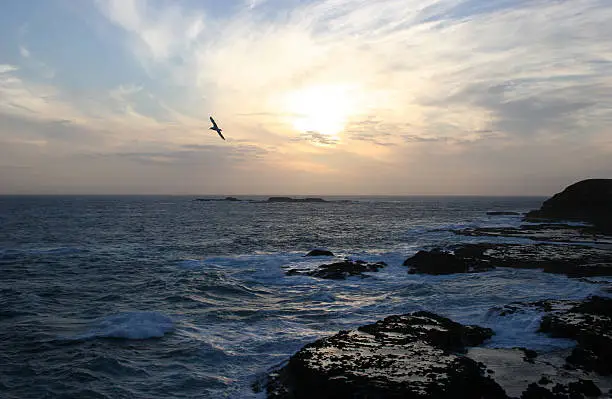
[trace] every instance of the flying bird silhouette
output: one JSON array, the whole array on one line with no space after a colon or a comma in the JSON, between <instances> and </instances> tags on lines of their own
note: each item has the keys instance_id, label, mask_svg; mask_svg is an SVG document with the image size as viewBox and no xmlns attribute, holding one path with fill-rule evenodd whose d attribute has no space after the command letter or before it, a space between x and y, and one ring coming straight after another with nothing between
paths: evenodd
<instances>
[{"instance_id":1,"label":"flying bird silhouette","mask_svg":"<svg viewBox=\"0 0 612 399\"><path fill-rule=\"evenodd\" d=\"M225 139L221 132L222 132L222 129L220 129L215 121L211 115L210 119L213 125L213 126L208 129L216 131L223 140L225 140Z\"/></svg>"}]
</instances>

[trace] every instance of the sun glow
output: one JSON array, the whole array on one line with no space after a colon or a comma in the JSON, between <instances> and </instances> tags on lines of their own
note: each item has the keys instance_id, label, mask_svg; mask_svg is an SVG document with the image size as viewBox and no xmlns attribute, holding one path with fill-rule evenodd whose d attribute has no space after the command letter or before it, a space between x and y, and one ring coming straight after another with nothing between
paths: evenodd
<instances>
[{"instance_id":1,"label":"sun glow","mask_svg":"<svg viewBox=\"0 0 612 399\"><path fill-rule=\"evenodd\" d=\"M344 129L349 118L357 113L358 100L356 94L355 86L345 85L322 85L320 86L313 86L290 93L287 97L286 104L291 115L291 123L294 128L302 132L316 132L327 135L334 136L341 132Z\"/></svg>"}]
</instances>

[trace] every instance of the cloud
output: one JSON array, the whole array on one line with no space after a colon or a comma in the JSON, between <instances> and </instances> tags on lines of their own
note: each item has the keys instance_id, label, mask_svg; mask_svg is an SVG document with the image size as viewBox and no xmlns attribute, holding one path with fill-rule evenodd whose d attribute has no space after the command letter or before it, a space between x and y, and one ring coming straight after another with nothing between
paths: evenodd
<instances>
[{"instance_id":1,"label":"cloud","mask_svg":"<svg viewBox=\"0 0 612 399\"><path fill-rule=\"evenodd\" d=\"M21 56L25 58L29 58L31 54L30 55L30 51L26 48L22 46L19 47Z\"/></svg>"},{"instance_id":2,"label":"cloud","mask_svg":"<svg viewBox=\"0 0 612 399\"><path fill-rule=\"evenodd\" d=\"M328 146L332 146L338 142L338 139L328 135L313 131L309 131L307 132L301 133L298 137L294 138L293 137L293 141L305 141L309 142Z\"/></svg>"},{"instance_id":3,"label":"cloud","mask_svg":"<svg viewBox=\"0 0 612 399\"><path fill-rule=\"evenodd\" d=\"M91 82L63 81L35 70L33 60L58 71L33 44L20 37L15 46L16 61L0 66L0 116L16 126L17 119L31 123L21 136L5 128L1 137L25 143L44 141L69 153L69 147L59 143L73 140L75 154L89 153L92 141L98 144L100 153L117 155L96 157L96 163L120 159L122 164L172 165L187 170L203 154L220 162L226 156L229 170L255 163L259 166L255 181L274 176L277 184L294 184L292 176L284 177L264 168L286 169L329 176L328 187L338 187L343 178L359 179L345 165L377 165L386 175L378 180L392 191L403 185L427 190L427 176L418 176L417 167L428 171L430 177L452 176L453 191L463 182L493 181L492 172L503 174L516 188L530 172L553 176L571 166L583 174L607 169L602 161L610 154L609 127L612 120L612 80L608 77L612 61L612 9L606 0L540 1L418 0L354 0L191 2L128 0L95 0L97 17L106 30L102 40L118 55L131 57L140 74L125 74L125 81L103 79L117 69L109 64L90 71ZM208 130L208 114L221 121L232 151L218 143ZM344 126L336 135L322 135L316 117ZM286 99L310 93L298 108ZM552 147L565 157L536 156ZM339 87L349 88L330 98L324 96ZM311 127L295 123L300 118L312 120ZM32 39L37 32L33 23L26 38ZM315 184L314 178L303 176L304 182ZM65 61L78 64L78 57Z\"/></svg>"},{"instance_id":4,"label":"cloud","mask_svg":"<svg viewBox=\"0 0 612 399\"><path fill-rule=\"evenodd\" d=\"M204 13L189 14L178 6L155 10L144 3L111 1L100 3L111 20L141 38L151 51L142 58L156 60L161 67L178 70L167 62L172 57L180 57L184 62L180 69L185 77L195 77L198 89L210 99L212 108L225 108L237 103L243 107L242 113L269 113L275 98L290 88L329 81L359 82L372 99L363 106L363 112L376 113L390 106L395 118L421 127L424 136L441 134L459 127L471 131L491 128L491 118L497 118L496 127L508 132L530 134L550 125L568 112L587 112L604 104L609 83L599 71L593 69L593 63L607 58L612 52L611 45L601 39L612 35L605 16L612 17L612 11L600 1L584 0L573 2L519 2L513 7L505 3L497 7L478 7L471 1L406 1L392 0L374 3L361 0L330 0L304 3L291 9L283 19L257 14L258 7L223 21L209 21ZM566 95L594 85L601 90L584 90L594 96L587 101L563 102ZM505 85L499 94L486 91ZM407 107L401 116L400 103ZM536 117L533 123L521 122ZM147 34L157 39L148 41Z\"/></svg>"}]
</instances>

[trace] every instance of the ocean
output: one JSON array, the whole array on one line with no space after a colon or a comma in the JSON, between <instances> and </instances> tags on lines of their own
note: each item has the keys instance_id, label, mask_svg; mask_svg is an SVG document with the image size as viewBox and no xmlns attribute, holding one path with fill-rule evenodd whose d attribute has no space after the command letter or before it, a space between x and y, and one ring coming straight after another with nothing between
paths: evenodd
<instances>
[{"instance_id":1,"label":"ocean","mask_svg":"<svg viewBox=\"0 0 612 399\"><path fill-rule=\"evenodd\" d=\"M496 197L323 197L343 202L311 203L221 202L194 201L194 197L8 196L0 198L0 398L264 398L252 388L271 367L281 364L308 342L396 314L426 309L461 322L493 328L496 334L487 345L493 347L524 346L543 351L572 346L572 341L550 339L536 332L541 315L536 311L501 317L491 308L511 302L558 298L579 299L598 292L600 285L535 270L499 269L484 273L438 276L410 275L401 263L419 250L466 242L527 242L521 239L457 236L450 229L485 226L515 226L521 224L521 216L489 216L485 212L497 210L523 212L538 208L545 198ZM303 257L310 249L330 249L337 257L388 262L388 266L366 278L355 277L337 281L304 276L285 276L286 269L330 263L330 258Z\"/></svg>"}]
</instances>

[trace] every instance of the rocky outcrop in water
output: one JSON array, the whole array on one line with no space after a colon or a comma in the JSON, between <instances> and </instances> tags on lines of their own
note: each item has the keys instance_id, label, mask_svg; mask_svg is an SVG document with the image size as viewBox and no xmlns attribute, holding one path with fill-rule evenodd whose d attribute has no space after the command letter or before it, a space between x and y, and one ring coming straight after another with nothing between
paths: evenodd
<instances>
[{"instance_id":1,"label":"rocky outcrop in water","mask_svg":"<svg viewBox=\"0 0 612 399\"><path fill-rule=\"evenodd\" d=\"M481 346L494 333L490 329L477 326L465 326L430 312L422 311L387 318L351 331L343 331L305 346L290 358L286 365L270 373L266 381L258 387L267 391L268 398L281 399L320 398L508 398L534 399L539 398L578 399L598 396L612 391L612 377L606 377L612 364L612 298L592 297L582 301L550 300L527 303L515 303L495 308L490 311L504 317L520 312L537 310L548 314L542 319L540 330L555 337L575 339L578 343L577 348L539 353L528 348L501 349Z\"/></svg>"},{"instance_id":2,"label":"rocky outcrop in water","mask_svg":"<svg viewBox=\"0 0 612 399\"><path fill-rule=\"evenodd\" d=\"M487 271L494 268L483 259L475 257L467 251L461 254L445 252L439 249L435 249L431 251L420 251L413 256L405 260L403 266L409 266L409 273L414 274L427 274L438 275L460 273ZM483 256L484 249L478 254Z\"/></svg>"},{"instance_id":3,"label":"rocky outcrop in water","mask_svg":"<svg viewBox=\"0 0 612 399\"><path fill-rule=\"evenodd\" d=\"M550 219L579 220L592 223L599 230L607 234L612 234L612 179L588 179L573 184L544 202L539 210L531 211L526 215L527 219Z\"/></svg>"},{"instance_id":4,"label":"rocky outcrop in water","mask_svg":"<svg viewBox=\"0 0 612 399\"><path fill-rule=\"evenodd\" d=\"M435 249L431 251L420 251L405 261L404 265L409 267L409 273L430 274L436 275L445 274L488 271L498 267L505 267L527 269L541 268L544 272L562 274L573 277L612 276L612 253L610 249L593 247L581 245L533 244L502 244L483 243L457 245L451 248L452 252Z\"/></svg>"},{"instance_id":5,"label":"rocky outcrop in water","mask_svg":"<svg viewBox=\"0 0 612 399\"><path fill-rule=\"evenodd\" d=\"M208 202L239 202L244 201L235 197L226 197L222 199L216 198L196 198L195 201Z\"/></svg>"},{"instance_id":6,"label":"rocky outcrop in water","mask_svg":"<svg viewBox=\"0 0 612 399\"><path fill-rule=\"evenodd\" d=\"M331 251L320 249L315 249L313 250L312 250L305 255L307 257L327 256L334 256L334 255Z\"/></svg>"},{"instance_id":7,"label":"rocky outcrop in water","mask_svg":"<svg viewBox=\"0 0 612 399\"><path fill-rule=\"evenodd\" d=\"M320 399L337 398L507 398L501 387L490 378L485 376L483 366L475 361L462 355L467 346L480 344L493 334L490 329L474 326L465 326L429 312L417 312L400 316L391 316L375 323L350 331L342 331L335 335L307 345L291 357L287 365L270 376L266 389L269 398L280 399L316 398Z\"/></svg>"},{"instance_id":8,"label":"rocky outcrop in water","mask_svg":"<svg viewBox=\"0 0 612 399\"><path fill-rule=\"evenodd\" d=\"M321 198L302 198L280 197L271 197L269 198L268 198L267 202L274 203L280 202L301 203L319 203L328 202Z\"/></svg>"},{"instance_id":9,"label":"rocky outcrop in water","mask_svg":"<svg viewBox=\"0 0 612 399\"><path fill-rule=\"evenodd\" d=\"M570 338L577 341L578 345L567 359L569 363L587 370L592 370L604 375L612 375L612 299L596 296L567 310L553 312L545 316L541 321L540 331L548 333L555 337Z\"/></svg>"},{"instance_id":10,"label":"rocky outcrop in water","mask_svg":"<svg viewBox=\"0 0 612 399\"><path fill-rule=\"evenodd\" d=\"M326 279L345 279L348 277L354 276L367 277L364 273L375 272L386 266L385 262L368 263L364 261L358 260L354 261L348 259L344 261L321 265L316 270L309 270L291 269L287 270L286 275L290 276L295 275L304 275Z\"/></svg>"},{"instance_id":11,"label":"rocky outcrop in water","mask_svg":"<svg viewBox=\"0 0 612 399\"><path fill-rule=\"evenodd\" d=\"M469 228L458 230L450 230L455 234L464 236L483 237L502 237L523 238L530 239L534 241L559 242L571 242L580 243L584 242L599 243L612 243L612 237L604 235L592 227L557 223L545 223L541 224L525 224L518 227L489 227Z\"/></svg>"}]
</instances>

